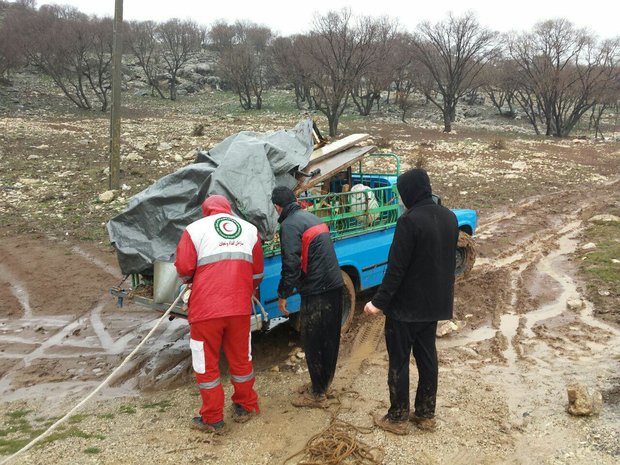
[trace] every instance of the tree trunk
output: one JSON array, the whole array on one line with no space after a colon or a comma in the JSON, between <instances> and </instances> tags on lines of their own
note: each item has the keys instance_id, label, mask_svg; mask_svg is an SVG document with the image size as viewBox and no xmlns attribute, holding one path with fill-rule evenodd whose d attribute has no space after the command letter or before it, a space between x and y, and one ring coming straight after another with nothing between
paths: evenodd
<instances>
[{"instance_id":1,"label":"tree trunk","mask_svg":"<svg viewBox=\"0 0 620 465\"><path fill-rule=\"evenodd\" d=\"M339 117L336 111L333 115L328 115L329 131L329 135L334 138L337 134L337 130L339 122Z\"/></svg>"},{"instance_id":2,"label":"tree trunk","mask_svg":"<svg viewBox=\"0 0 620 465\"><path fill-rule=\"evenodd\" d=\"M452 121L451 116L448 110L444 110L443 114L444 120L444 132L446 133L450 133L452 129L451 127Z\"/></svg>"},{"instance_id":3,"label":"tree trunk","mask_svg":"<svg viewBox=\"0 0 620 465\"><path fill-rule=\"evenodd\" d=\"M175 76L174 74L170 80L170 99L174 102L177 98L177 90L176 79L176 75Z\"/></svg>"}]
</instances>

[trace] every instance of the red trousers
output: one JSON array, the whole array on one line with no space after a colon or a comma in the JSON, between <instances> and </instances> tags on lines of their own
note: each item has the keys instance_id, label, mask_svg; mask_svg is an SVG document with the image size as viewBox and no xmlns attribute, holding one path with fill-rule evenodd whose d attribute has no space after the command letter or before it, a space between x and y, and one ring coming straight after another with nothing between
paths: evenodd
<instances>
[{"instance_id":1,"label":"red trousers","mask_svg":"<svg viewBox=\"0 0 620 465\"><path fill-rule=\"evenodd\" d=\"M229 365L231 381L234 387L232 402L240 405L247 411L254 411L259 412L258 397L253 388L255 379L252 365L251 348L250 315L215 318L194 323L190 325L190 345L192 356L192 364L199 387L202 400L202 407L199 412L205 423L215 423L223 420L224 392L221 381L219 367L219 361L220 351L222 346Z\"/></svg>"}]
</instances>

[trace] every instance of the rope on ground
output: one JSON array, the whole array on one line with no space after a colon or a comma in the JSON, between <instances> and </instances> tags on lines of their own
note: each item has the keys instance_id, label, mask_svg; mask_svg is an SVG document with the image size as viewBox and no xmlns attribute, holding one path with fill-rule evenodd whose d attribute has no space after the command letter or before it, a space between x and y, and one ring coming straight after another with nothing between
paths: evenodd
<instances>
[{"instance_id":1,"label":"rope on ground","mask_svg":"<svg viewBox=\"0 0 620 465\"><path fill-rule=\"evenodd\" d=\"M123 361L109 376L86 397L74 407L64 416L51 425L48 429L25 446L10 456L4 459L0 464L3 465L7 464L23 453L27 451L46 437L60 425L63 423L96 394L123 368L153 334L159 326L162 321L168 316L173 308L180 299L184 293L182 289L178 296L146 336L142 340L138 345Z\"/></svg>"},{"instance_id":2,"label":"rope on ground","mask_svg":"<svg viewBox=\"0 0 620 465\"><path fill-rule=\"evenodd\" d=\"M298 456L304 454L297 465L336 465L344 463L351 463L357 465L380 465L383 461L384 454L383 449L376 447L371 447L357 438L357 434L368 434L373 431L373 427L360 427L337 418L343 407L341 396L348 393L344 391L337 399L339 407L332 415L330 424L326 429L310 438L304 449L288 457L284 463ZM360 395L353 391L347 392Z\"/></svg>"}]
</instances>

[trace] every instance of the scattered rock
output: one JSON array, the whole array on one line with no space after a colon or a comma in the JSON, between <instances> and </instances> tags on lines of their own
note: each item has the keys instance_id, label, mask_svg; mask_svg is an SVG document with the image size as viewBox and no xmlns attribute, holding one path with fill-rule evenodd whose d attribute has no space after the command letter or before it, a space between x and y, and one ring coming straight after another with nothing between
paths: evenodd
<instances>
[{"instance_id":1,"label":"scattered rock","mask_svg":"<svg viewBox=\"0 0 620 465\"><path fill-rule=\"evenodd\" d=\"M130 152L125 158L126 160L131 161L138 161L143 160L143 157L136 152Z\"/></svg>"},{"instance_id":2,"label":"scattered rock","mask_svg":"<svg viewBox=\"0 0 620 465\"><path fill-rule=\"evenodd\" d=\"M599 295L605 297L610 295L610 291L605 289L599 289L598 292Z\"/></svg>"},{"instance_id":3,"label":"scattered rock","mask_svg":"<svg viewBox=\"0 0 620 465\"><path fill-rule=\"evenodd\" d=\"M453 332L458 330L458 325L456 325L453 321L449 320L445 321L442 321L438 322L438 325L436 333L437 337L442 337Z\"/></svg>"},{"instance_id":4,"label":"scattered rock","mask_svg":"<svg viewBox=\"0 0 620 465\"><path fill-rule=\"evenodd\" d=\"M580 416L588 416L594 414L599 414L602 409L602 394L598 391L594 389L590 395L586 386L582 384L572 384L567 387L568 403L567 410L571 415Z\"/></svg>"},{"instance_id":5,"label":"scattered rock","mask_svg":"<svg viewBox=\"0 0 620 465\"><path fill-rule=\"evenodd\" d=\"M527 167L527 163L523 161L517 161L513 163L512 162L511 168L514 170L518 170L522 171L526 169Z\"/></svg>"},{"instance_id":6,"label":"scattered rock","mask_svg":"<svg viewBox=\"0 0 620 465\"><path fill-rule=\"evenodd\" d=\"M276 365L271 368L272 373L273 372L280 372L280 367L277 365Z\"/></svg>"},{"instance_id":7,"label":"scattered rock","mask_svg":"<svg viewBox=\"0 0 620 465\"><path fill-rule=\"evenodd\" d=\"M306 359L305 358L305 353L303 351L299 351L296 355L296 358L300 360Z\"/></svg>"},{"instance_id":8,"label":"scattered rock","mask_svg":"<svg viewBox=\"0 0 620 465\"><path fill-rule=\"evenodd\" d=\"M103 203L109 203L113 201L114 200L116 196L116 192L112 190L109 190L99 195L99 201Z\"/></svg>"},{"instance_id":9,"label":"scattered rock","mask_svg":"<svg viewBox=\"0 0 620 465\"><path fill-rule=\"evenodd\" d=\"M203 136L205 127L204 124L199 124L195 125L192 131L192 136L197 137Z\"/></svg>"},{"instance_id":10,"label":"scattered rock","mask_svg":"<svg viewBox=\"0 0 620 465\"><path fill-rule=\"evenodd\" d=\"M41 158L40 156L36 155L29 155L27 158L27 160L36 160Z\"/></svg>"},{"instance_id":11,"label":"scattered rock","mask_svg":"<svg viewBox=\"0 0 620 465\"><path fill-rule=\"evenodd\" d=\"M192 149L183 156L183 159L186 160L191 160L195 159L197 155L197 151L194 149Z\"/></svg>"},{"instance_id":12,"label":"scattered rock","mask_svg":"<svg viewBox=\"0 0 620 465\"><path fill-rule=\"evenodd\" d=\"M568 309L573 311L577 311L583 308L584 306L584 302L580 299L569 299L566 304Z\"/></svg>"},{"instance_id":13,"label":"scattered rock","mask_svg":"<svg viewBox=\"0 0 620 465\"><path fill-rule=\"evenodd\" d=\"M587 221L592 222L620 222L620 217L616 216L617 215L605 214L600 214L592 217Z\"/></svg>"},{"instance_id":14,"label":"scattered rock","mask_svg":"<svg viewBox=\"0 0 620 465\"><path fill-rule=\"evenodd\" d=\"M174 161L177 162L182 162L184 160L182 156L177 154L177 155L174 156Z\"/></svg>"},{"instance_id":15,"label":"scattered rock","mask_svg":"<svg viewBox=\"0 0 620 465\"><path fill-rule=\"evenodd\" d=\"M157 148L158 151L166 151L171 149L172 147L173 146L169 143L163 142L159 144Z\"/></svg>"},{"instance_id":16,"label":"scattered rock","mask_svg":"<svg viewBox=\"0 0 620 465\"><path fill-rule=\"evenodd\" d=\"M592 242L591 242L582 246L582 249L585 250L591 250L596 248L596 244Z\"/></svg>"}]
</instances>

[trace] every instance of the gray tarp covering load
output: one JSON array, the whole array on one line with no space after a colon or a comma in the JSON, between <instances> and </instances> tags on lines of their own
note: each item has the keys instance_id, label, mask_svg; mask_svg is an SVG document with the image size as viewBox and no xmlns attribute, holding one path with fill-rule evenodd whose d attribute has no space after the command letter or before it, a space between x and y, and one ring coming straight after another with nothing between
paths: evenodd
<instances>
[{"instance_id":1,"label":"gray tarp covering load","mask_svg":"<svg viewBox=\"0 0 620 465\"><path fill-rule=\"evenodd\" d=\"M212 194L221 194L229 200L235 213L257 226L262 238L269 240L275 233L277 225L277 215L270 201L271 190L278 184L294 188L297 182L291 173L306 166L313 149L312 120L301 121L293 130L283 130L265 134L242 132L229 137L208 151L199 153L195 163L162 178L129 200L127 209L109 221L107 227L110 240L117 250L119 264L123 274L140 273L151 274L154 261L172 261L177 244L185 227L192 222L202 217L201 205L205 198Z\"/></svg>"}]
</instances>

